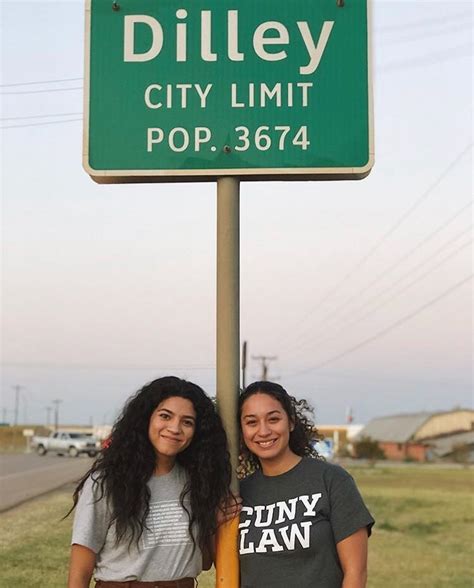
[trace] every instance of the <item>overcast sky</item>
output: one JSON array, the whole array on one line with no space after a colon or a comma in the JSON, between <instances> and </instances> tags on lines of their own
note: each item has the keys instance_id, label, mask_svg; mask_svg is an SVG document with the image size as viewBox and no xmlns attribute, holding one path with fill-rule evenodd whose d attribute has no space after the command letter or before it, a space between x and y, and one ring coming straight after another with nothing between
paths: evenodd
<instances>
[{"instance_id":1,"label":"overcast sky","mask_svg":"<svg viewBox=\"0 0 474 588\"><path fill-rule=\"evenodd\" d=\"M249 355L277 356L269 366L269 379L277 379L291 394L311 400L319 423L341 423L350 406L358 423L379 415L472 406L472 42L472 3L455 1L373 0L373 50L375 118L375 166L369 177L359 182L241 183L241 339L248 341ZM43 423L53 400L61 400L60 417L62 423L112 422L125 398L148 380L170 373L191 379L215 395L215 262L216 184L96 185L81 168L84 6L81 2L13 1L2 1L2 198L3 202L2 357L2 417L13 420L15 386L21 386L19 422ZM261 376L261 363L249 359L248 382Z\"/></svg>"}]
</instances>

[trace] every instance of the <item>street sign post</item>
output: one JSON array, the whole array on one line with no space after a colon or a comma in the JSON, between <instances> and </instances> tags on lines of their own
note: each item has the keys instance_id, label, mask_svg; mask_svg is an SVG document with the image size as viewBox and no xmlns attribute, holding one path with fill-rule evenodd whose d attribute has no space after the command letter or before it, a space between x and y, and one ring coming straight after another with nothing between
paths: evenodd
<instances>
[{"instance_id":1,"label":"street sign post","mask_svg":"<svg viewBox=\"0 0 474 588\"><path fill-rule=\"evenodd\" d=\"M238 457L236 406L239 384L239 193L241 180L307 180L361 179L369 173L373 164L373 151L368 0L136 0L86 0L86 35L83 166L98 183L217 181L217 402L226 428L234 470ZM216 587L239 588L237 542L237 519L219 527L216 566ZM234 472L232 490L238 488Z\"/></svg>"},{"instance_id":2,"label":"street sign post","mask_svg":"<svg viewBox=\"0 0 474 588\"><path fill-rule=\"evenodd\" d=\"M272 179L351 179L367 176L373 164L373 153L368 28L368 0L346 0L344 7L336 0L210 0L88 0L86 10L85 109L84 167L97 182L201 181L230 175L241 180Z\"/></svg>"}]
</instances>

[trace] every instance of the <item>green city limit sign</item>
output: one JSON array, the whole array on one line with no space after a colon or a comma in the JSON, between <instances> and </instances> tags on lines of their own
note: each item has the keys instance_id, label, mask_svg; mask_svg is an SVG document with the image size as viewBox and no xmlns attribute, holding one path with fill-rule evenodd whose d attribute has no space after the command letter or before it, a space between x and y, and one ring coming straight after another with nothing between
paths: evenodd
<instances>
[{"instance_id":1,"label":"green city limit sign","mask_svg":"<svg viewBox=\"0 0 474 588\"><path fill-rule=\"evenodd\" d=\"M346 0L343 7L336 0L118 0L88 0L86 7L86 64L84 168L98 182L213 180L221 176L233 176L243 179L321 179L362 178L368 174L373 164L372 122L368 30L368 0Z\"/></svg>"}]
</instances>

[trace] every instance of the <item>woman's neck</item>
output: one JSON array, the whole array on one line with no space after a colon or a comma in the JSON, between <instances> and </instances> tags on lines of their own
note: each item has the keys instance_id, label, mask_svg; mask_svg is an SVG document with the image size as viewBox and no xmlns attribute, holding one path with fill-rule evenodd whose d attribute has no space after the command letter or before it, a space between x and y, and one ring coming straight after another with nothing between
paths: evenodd
<instances>
[{"instance_id":1,"label":"woman's neck","mask_svg":"<svg viewBox=\"0 0 474 588\"><path fill-rule=\"evenodd\" d=\"M175 464L175 457L160 456L156 462L154 474L156 476L161 476L170 473L173 468Z\"/></svg>"},{"instance_id":2,"label":"woman's neck","mask_svg":"<svg viewBox=\"0 0 474 588\"><path fill-rule=\"evenodd\" d=\"M261 467L262 471L265 476L275 476L283 474L290 470L294 467L301 461L302 457L296 454L289 450L285 456L280 456L275 460L260 460Z\"/></svg>"}]
</instances>

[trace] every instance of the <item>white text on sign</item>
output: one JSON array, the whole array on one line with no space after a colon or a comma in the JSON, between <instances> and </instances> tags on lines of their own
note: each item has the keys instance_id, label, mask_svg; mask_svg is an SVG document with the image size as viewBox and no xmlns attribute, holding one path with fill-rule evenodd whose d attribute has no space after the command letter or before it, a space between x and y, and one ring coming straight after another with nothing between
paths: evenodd
<instances>
[{"instance_id":1,"label":"white text on sign","mask_svg":"<svg viewBox=\"0 0 474 588\"><path fill-rule=\"evenodd\" d=\"M285 125L277 125L273 127L262 125L254 131L245 126L239 126L234 129L236 135L234 144L229 149L237 151L246 151L253 146L259 151L267 151L274 148L283 152L288 145L305 151L310 144L307 127L302 126L295 130ZM204 147L213 152L217 151L217 147L211 144L212 140L212 131L207 127L196 127L190 132L182 127L174 127L167 133L161 127L147 128L147 151L153 153L155 146L166 144L173 152L180 153L192 148L196 152L200 152Z\"/></svg>"},{"instance_id":2,"label":"white text on sign","mask_svg":"<svg viewBox=\"0 0 474 588\"><path fill-rule=\"evenodd\" d=\"M319 66L335 21L324 21L316 41L308 21L297 21L290 30L286 25L278 21L266 21L256 26L252 39L252 49L259 58L265 61L272 62L284 60L288 57L287 48L291 48L291 43L303 43L307 56L307 63L299 65L299 74L304 75L313 74ZM148 15L139 14L124 16L124 49L123 56L124 62L145 62L157 58L165 46L165 32L159 20ZM239 10L229 10L227 14L227 58L233 62L245 61L245 52L241 50L241 40L239 36ZM173 33L166 33L175 36L175 54L176 62L186 62L188 58L188 27L186 21L188 14L187 10L181 8L176 11L177 22ZM212 62L218 61L219 55L212 50L212 11L204 10L201 12L200 45L200 56L203 61ZM151 46L145 51L138 54L135 50L135 30L138 25L147 26L151 33ZM268 51L270 47L280 49L276 51Z\"/></svg>"},{"instance_id":3,"label":"white text on sign","mask_svg":"<svg viewBox=\"0 0 474 588\"><path fill-rule=\"evenodd\" d=\"M307 107L309 103L309 91L313 86L313 82L292 82L284 84L279 82L272 85L252 82L240 85L236 83L231 83L228 95L229 102L232 108L265 108L269 103L279 108L296 106ZM185 109L189 106L204 109L208 106L208 98L212 96L213 84L208 84L204 87L199 84L182 83L165 85L154 83L146 87L144 94L144 102L149 109L172 108L178 108Z\"/></svg>"}]
</instances>

